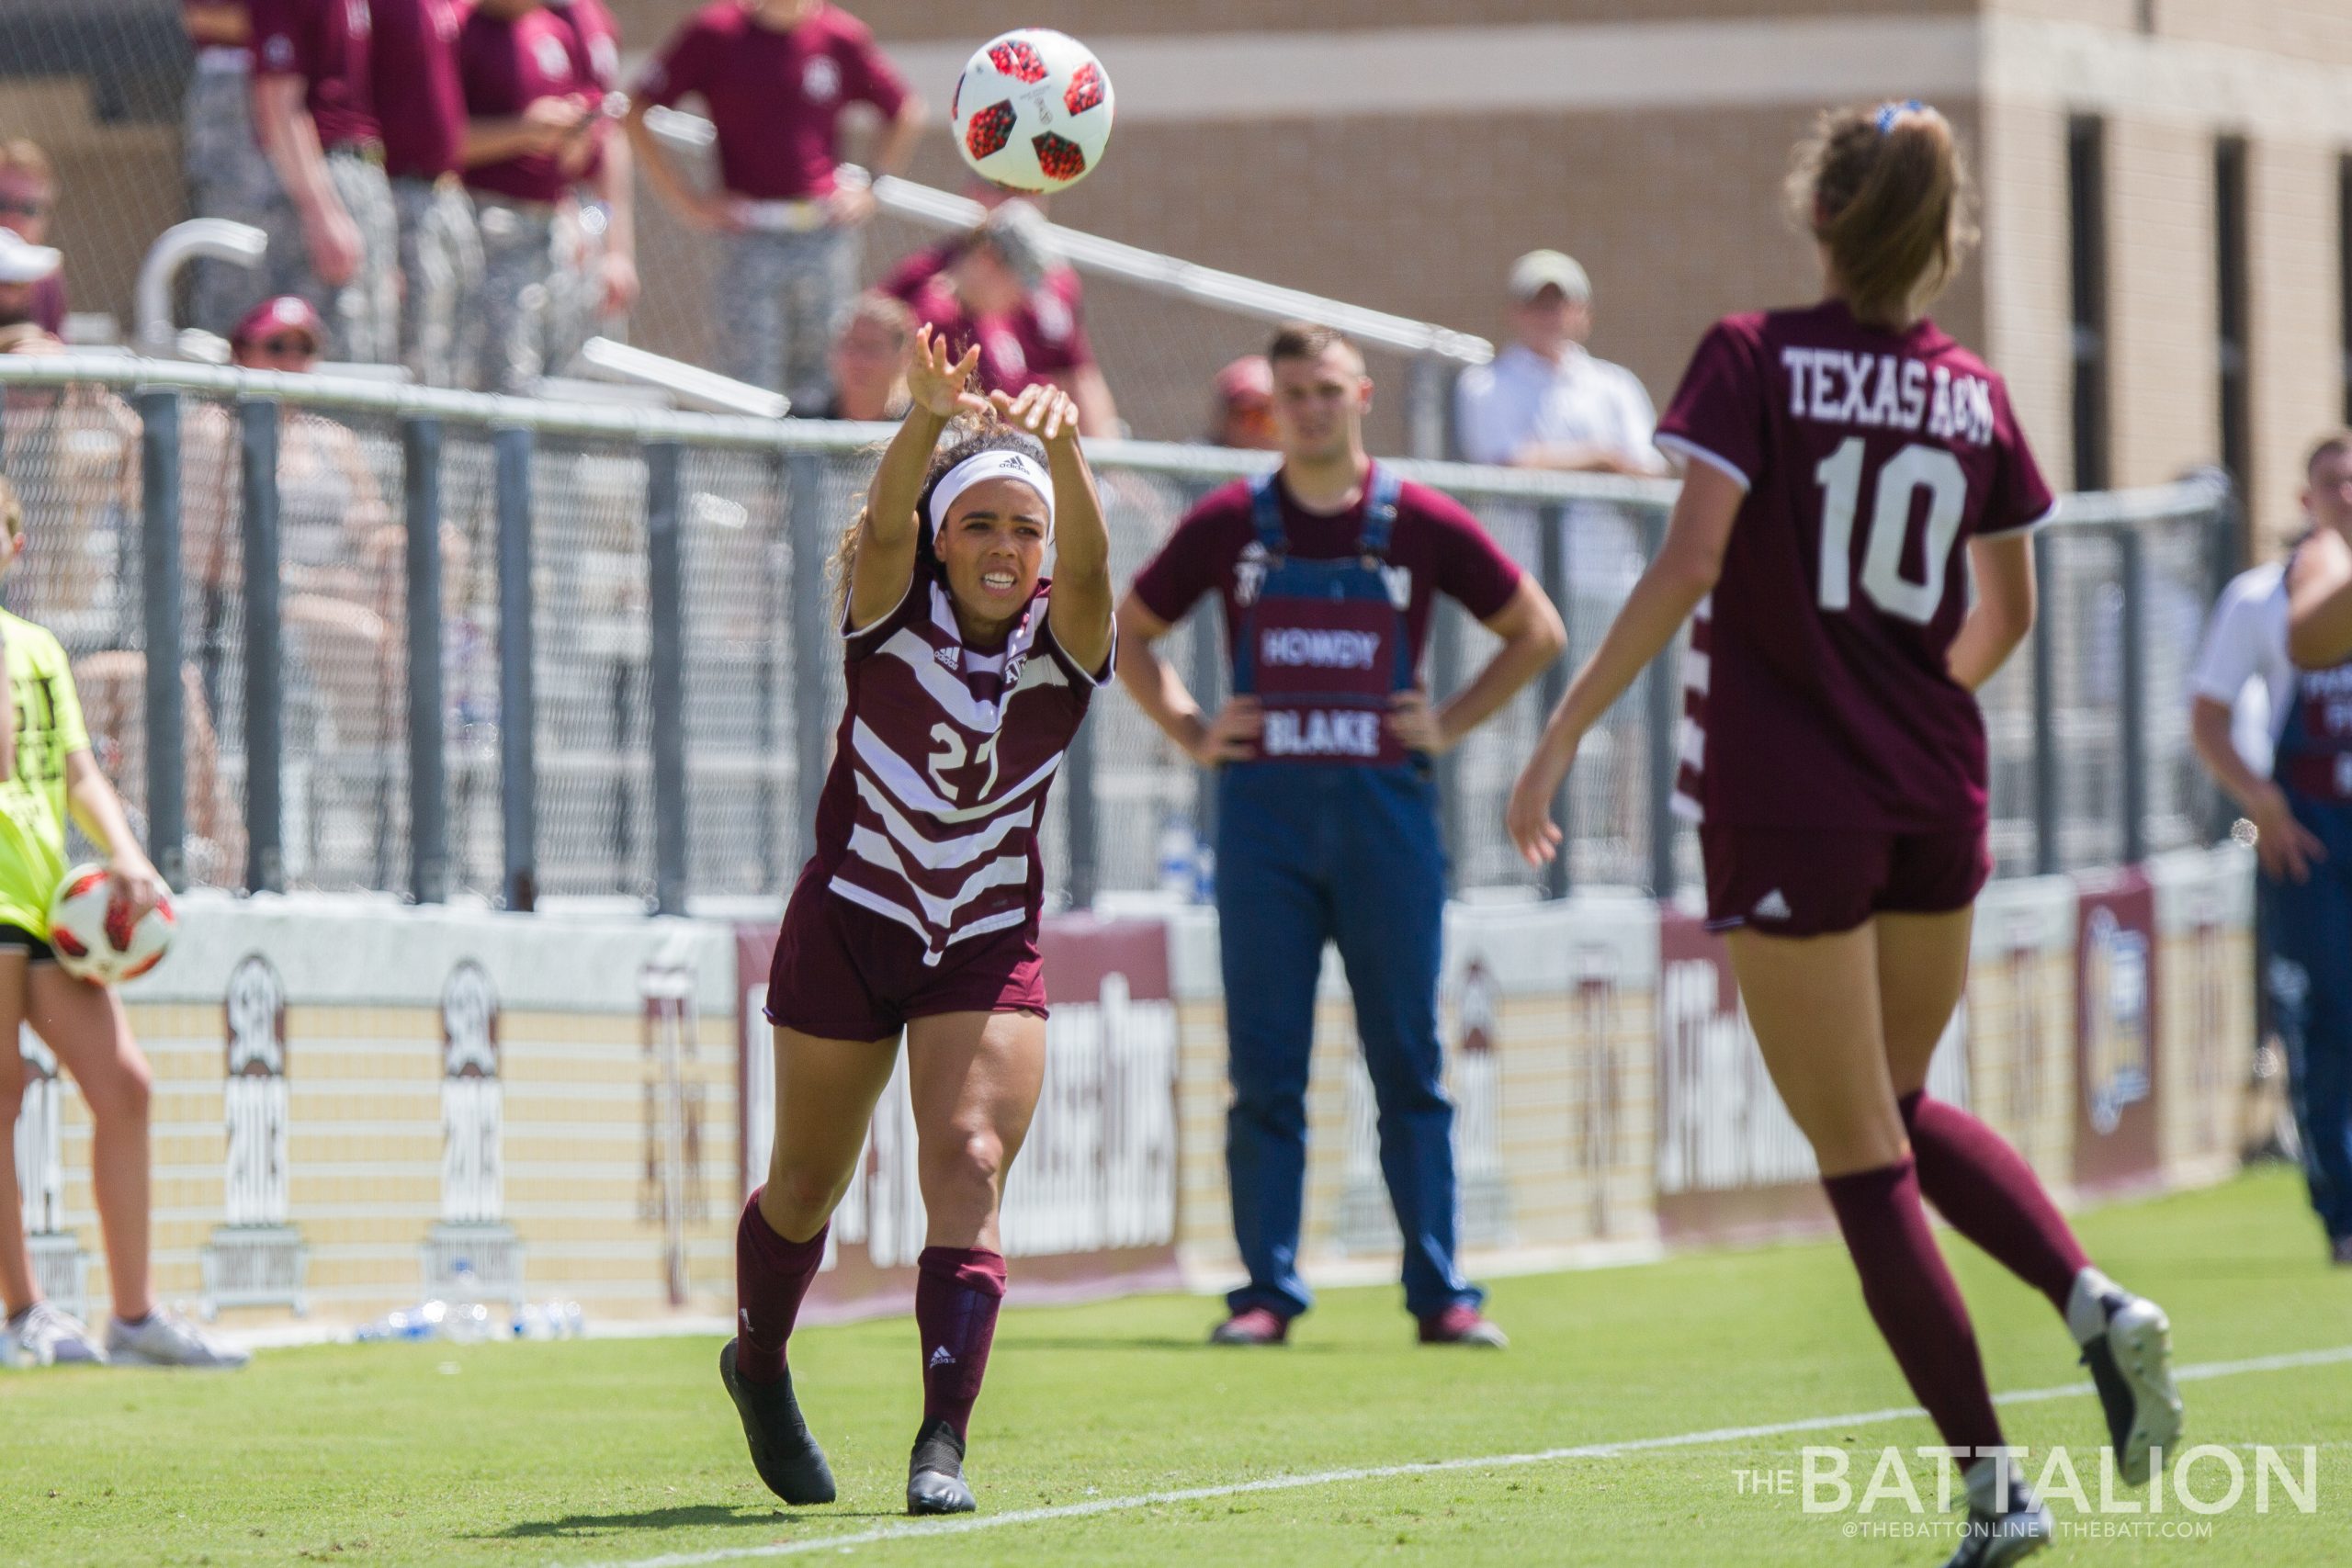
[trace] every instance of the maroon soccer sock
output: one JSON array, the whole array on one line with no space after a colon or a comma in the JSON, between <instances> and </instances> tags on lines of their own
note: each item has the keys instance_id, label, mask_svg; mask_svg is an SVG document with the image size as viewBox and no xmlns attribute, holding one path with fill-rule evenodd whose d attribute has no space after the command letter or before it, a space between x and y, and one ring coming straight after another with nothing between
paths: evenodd
<instances>
[{"instance_id":1,"label":"maroon soccer sock","mask_svg":"<svg viewBox=\"0 0 2352 1568\"><path fill-rule=\"evenodd\" d=\"M803 1299L822 1261L830 1224L804 1242L791 1242L779 1235L760 1213L759 1199L763 1188L753 1192L739 1222L736 1249L739 1314L737 1375L746 1383L771 1384L782 1380L786 1370L786 1346Z\"/></svg>"},{"instance_id":2,"label":"maroon soccer sock","mask_svg":"<svg viewBox=\"0 0 2352 1568\"><path fill-rule=\"evenodd\" d=\"M960 1440L965 1438L970 1415L982 1385L1001 1303L1006 1288L1006 1264L1001 1254L985 1249L928 1247L919 1256L915 1314L924 1360L924 1419L947 1421Z\"/></svg>"},{"instance_id":3,"label":"maroon soccer sock","mask_svg":"<svg viewBox=\"0 0 2352 1568\"><path fill-rule=\"evenodd\" d=\"M1957 1287L1935 1243L1922 1205L1914 1161L1907 1157L1886 1167L1822 1179L1860 1280L1866 1304L1909 1383L1948 1447L1975 1449L1994 1447L2002 1441L1971 1322Z\"/></svg>"},{"instance_id":4,"label":"maroon soccer sock","mask_svg":"<svg viewBox=\"0 0 2352 1568\"><path fill-rule=\"evenodd\" d=\"M2067 1314L2074 1280L2089 1263L2075 1236L2030 1166L1996 1132L1959 1107L1931 1099L1922 1091L1905 1096L1898 1102L1913 1145L1920 1190L1955 1229L2048 1299L2062 1314Z\"/></svg>"}]
</instances>

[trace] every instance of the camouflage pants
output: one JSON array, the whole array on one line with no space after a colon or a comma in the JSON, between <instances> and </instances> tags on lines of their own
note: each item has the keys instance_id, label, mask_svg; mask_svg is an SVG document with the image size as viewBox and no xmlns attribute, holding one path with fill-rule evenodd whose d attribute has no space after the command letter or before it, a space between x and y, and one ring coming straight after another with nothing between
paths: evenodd
<instances>
[{"instance_id":1,"label":"camouflage pants","mask_svg":"<svg viewBox=\"0 0 2352 1568\"><path fill-rule=\"evenodd\" d=\"M807 232L750 232L729 236L718 289L718 367L729 377L787 395L796 409L817 410L831 396L826 351L854 301L859 256L856 230L829 227Z\"/></svg>"},{"instance_id":2,"label":"camouflage pants","mask_svg":"<svg viewBox=\"0 0 2352 1568\"><path fill-rule=\"evenodd\" d=\"M483 283L479 311L483 349L474 379L484 390L521 392L544 373L548 362L554 209L538 204L514 202L493 195L476 196L483 265Z\"/></svg>"},{"instance_id":3,"label":"camouflage pants","mask_svg":"<svg viewBox=\"0 0 2352 1568\"><path fill-rule=\"evenodd\" d=\"M348 152L329 153L325 164L331 183L360 234L360 255L354 276L340 288L330 288L313 272L299 220L289 200L279 202L272 214L270 270L274 292L302 295L319 310L330 331L327 358L347 362L392 364L400 360L399 221L389 182L381 166Z\"/></svg>"},{"instance_id":4,"label":"camouflage pants","mask_svg":"<svg viewBox=\"0 0 2352 1568\"><path fill-rule=\"evenodd\" d=\"M459 184L401 177L390 182L400 227L399 256L402 281L401 334L403 362L418 383L433 386L456 387L479 357L479 311L475 307L484 274L483 254L472 203Z\"/></svg>"},{"instance_id":5,"label":"camouflage pants","mask_svg":"<svg viewBox=\"0 0 2352 1568\"><path fill-rule=\"evenodd\" d=\"M625 338L625 322L605 322L601 316L602 295L601 268L605 253L608 218L601 203L568 203L560 208L553 226L547 366L550 373L560 373L589 339L600 333Z\"/></svg>"},{"instance_id":6,"label":"camouflage pants","mask_svg":"<svg viewBox=\"0 0 2352 1568\"><path fill-rule=\"evenodd\" d=\"M185 104L184 151L190 211L195 215L248 223L272 233L271 212L287 205L277 176L255 140L250 111L250 77L247 72L207 63L199 65L189 85ZM270 259L258 268L247 268L230 262L204 259L194 263L190 324L225 337L268 290Z\"/></svg>"}]
</instances>

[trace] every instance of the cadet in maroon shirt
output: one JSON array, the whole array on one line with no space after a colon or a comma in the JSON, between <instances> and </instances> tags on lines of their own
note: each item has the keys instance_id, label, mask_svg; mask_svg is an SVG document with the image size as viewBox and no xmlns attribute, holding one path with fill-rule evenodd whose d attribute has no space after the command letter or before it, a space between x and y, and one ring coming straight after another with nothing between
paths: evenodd
<instances>
[{"instance_id":1,"label":"cadet in maroon shirt","mask_svg":"<svg viewBox=\"0 0 2352 1568\"><path fill-rule=\"evenodd\" d=\"M1219 1345L1276 1345L1313 1300L1296 1268L1306 1157L1305 1114L1317 981L1326 943L1336 943L1346 970L1379 1112L1381 1163L1404 1243L1404 1296L1423 1343L1500 1347L1505 1337L1478 1310L1485 1293L1464 1277L1456 1257L1458 1198L1436 1010L1446 879L1430 761L1493 715L1561 652L1566 634L1549 600L1457 503L1370 460L1361 433L1373 389L1357 347L1332 329L1295 322L1270 347L1283 463L1272 475L1223 487L1197 504L1138 575L1119 611L1120 678L1148 716L1199 764L1218 770L1216 903L1233 1091L1227 1145L1235 1232L1250 1280L1227 1297L1229 1315L1211 1336ZM1237 696L1211 719L1153 645L1209 592L1222 600ZM1484 671L1441 705L1429 703L1419 672L1432 604L1444 592L1503 640Z\"/></svg>"},{"instance_id":2,"label":"cadet in maroon shirt","mask_svg":"<svg viewBox=\"0 0 2352 1568\"><path fill-rule=\"evenodd\" d=\"M1093 355L1082 321L1082 288L1077 273L1058 257L1050 241L1050 227L1038 209L1023 199L1001 199L968 235L911 253L879 285L959 347L978 344L981 386L1015 394L1032 385L1047 382L1069 393L1080 410L1082 432L1094 438L1120 435L1115 404Z\"/></svg>"},{"instance_id":3,"label":"cadet in maroon shirt","mask_svg":"<svg viewBox=\"0 0 2352 1568\"><path fill-rule=\"evenodd\" d=\"M374 96L383 135L386 166L399 221L402 287L401 336L403 361L420 383L456 386L470 358L459 344L461 315L481 288L483 264L473 209L459 177L468 119L458 59L458 42L464 17L463 0L372 0L374 26L371 62Z\"/></svg>"},{"instance_id":4,"label":"cadet in maroon shirt","mask_svg":"<svg viewBox=\"0 0 2352 1568\"><path fill-rule=\"evenodd\" d=\"M1820 243L1827 297L1815 307L1729 317L1708 332L1660 425L1659 446L1685 462L1685 484L1660 552L1560 705L1513 791L1508 828L1532 863L1549 860L1562 839L1548 812L1585 733L1694 615L1679 798L1701 819L1711 926L1727 932L1742 998L1769 1070L1815 1153L1873 1317L1947 1445L1964 1451L1973 1525L1952 1564L2007 1563L2047 1542L2052 1520L1992 1450L2003 1443L1965 1307L1927 1227L1921 1199L2053 1303L2093 1369L2122 1474L2137 1484L2180 1427L2164 1314L2094 1269L2031 1170L1988 1126L1924 1094L1930 1059L1965 986L1973 903L1988 873L1984 730L1973 695L2030 629L2036 595L2028 532L2052 506L1997 375L1922 315L1956 267L1965 233L1965 172L1943 116L1913 102L1829 114L1801 152L1805 222Z\"/></svg>"},{"instance_id":5,"label":"cadet in maroon shirt","mask_svg":"<svg viewBox=\"0 0 2352 1568\"><path fill-rule=\"evenodd\" d=\"M248 0L254 61L253 104L255 131L290 201L294 225L274 212L269 222L272 294L295 293L310 299L330 321L338 350L350 362L390 362L399 356L398 220L384 168L384 145L374 106L370 53L374 23L369 0Z\"/></svg>"},{"instance_id":6,"label":"cadet in maroon shirt","mask_svg":"<svg viewBox=\"0 0 2352 1568\"><path fill-rule=\"evenodd\" d=\"M486 389L520 392L553 368L549 298L558 210L594 154L594 130L602 96L570 20L537 0L479 0L459 33L458 54L469 119L463 152L464 179L475 204L485 259L481 316L484 347L477 377Z\"/></svg>"},{"instance_id":7,"label":"cadet in maroon shirt","mask_svg":"<svg viewBox=\"0 0 2352 1568\"><path fill-rule=\"evenodd\" d=\"M634 214L634 153L626 137L618 134L612 117L619 107L620 36L618 25L603 0L548 0L549 9L571 28L576 67L598 93L598 111L588 120L590 145L587 158L571 195L559 207L550 299L550 364L564 365L591 336L629 311L639 296Z\"/></svg>"},{"instance_id":8,"label":"cadet in maroon shirt","mask_svg":"<svg viewBox=\"0 0 2352 1568\"><path fill-rule=\"evenodd\" d=\"M829 400L825 354L856 292L857 233L875 210L865 182L839 178L841 118L852 103L869 104L891 122L873 158L875 175L899 174L910 154L925 112L863 24L826 0L715 0L688 21L639 78L626 123L654 191L692 226L721 235L726 255L714 299L725 318L718 337L718 367L733 378L786 394L797 407L818 408ZM673 106L699 96L716 130L719 189L703 190L686 179L644 122L650 107Z\"/></svg>"}]
</instances>

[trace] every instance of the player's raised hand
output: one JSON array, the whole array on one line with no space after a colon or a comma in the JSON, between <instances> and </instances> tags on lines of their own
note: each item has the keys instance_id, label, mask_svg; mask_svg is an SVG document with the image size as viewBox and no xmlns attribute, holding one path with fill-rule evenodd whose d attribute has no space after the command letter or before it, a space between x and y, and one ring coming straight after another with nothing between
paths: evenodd
<instances>
[{"instance_id":1,"label":"player's raised hand","mask_svg":"<svg viewBox=\"0 0 2352 1568\"><path fill-rule=\"evenodd\" d=\"M998 389L990 394L990 400L1001 419L1035 436L1049 447L1064 443L1076 444L1079 434L1079 417L1076 402L1068 393L1051 383L1036 383L1023 389L1016 398Z\"/></svg>"},{"instance_id":2,"label":"player's raised hand","mask_svg":"<svg viewBox=\"0 0 2352 1568\"><path fill-rule=\"evenodd\" d=\"M1573 761L1573 750L1564 761L1554 761L1549 747L1540 747L1519 774L1506 809L1506 830L1528 864L1540 868L1555 858L1565 839L1562 829L1551 818L1553 801Z\"/></svg>"},{"instance_id":3,"label":"player's raised hand","mask_svg":"<svg viewBox=\"0 0 2352 1568\"><path fill-rule=\"evenodd\" d=\"M935 333L929 325L918 326L914 354L908 371L909 392L915 404L940 418L948 419L962 412L985 412L991 404L966 389L978 364L979 351L977 342L958 359L950 360L950 345L944 333Z\"/></svg>"}]
</instances>

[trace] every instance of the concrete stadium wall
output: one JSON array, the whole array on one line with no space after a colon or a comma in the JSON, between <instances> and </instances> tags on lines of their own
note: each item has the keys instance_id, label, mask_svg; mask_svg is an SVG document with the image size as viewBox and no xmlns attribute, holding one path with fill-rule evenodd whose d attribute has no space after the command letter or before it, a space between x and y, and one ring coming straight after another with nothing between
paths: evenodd
<instances>
[{"instance_id":1,"label":"concrete stadium wall","mask_svg":"<svg viewBox=\"0 0 2352 1568\"><path fill-rule=\"evenodd\" d=\"M716 1325L732 1316L732 1229L740 1201L764 1171L773 1090L761 1001L774 927L705 921L503 916L325 897L189 902L173 953L125 997L154 1069L157 1290L242 1326L358 1322L427 1296L580 1301L592 1322ZM1690 915L1631 895L1590 892L1555 905L1457 906L1449 912L1441 1006L1457 1123L1464 1246L1473 1273L1626 1260L1672 1247L1800 1233L1826 1224L1809 1152L1770 1088L1716 941ZM2251 857L2228 846L2094 877L1997 882L1979 903L1971 982L1931 1085L2002 1129L2068 1202L2220 1179L2236 1167L2253 1045ZM1224 1169L1225 1030L1213 911L1189 907L1131 919L1056 918L1044 939L1056 1000L1044 1103L1009 1187L1004 1226L1016 1300L1035 1302L1238 1280ZM1397 1241L1379 1174L1373 1104L1337 960L1326 959L1310 1089L1306 1268L1322 1284L1392 1279ZM904 1310L924 1231L902 1059L843 1209L810 1311L827 1319ZM85 1111L30 1032L17 1160L39 1263L54 1296L104 1302Z\"/></svg>"}]
</instances>

